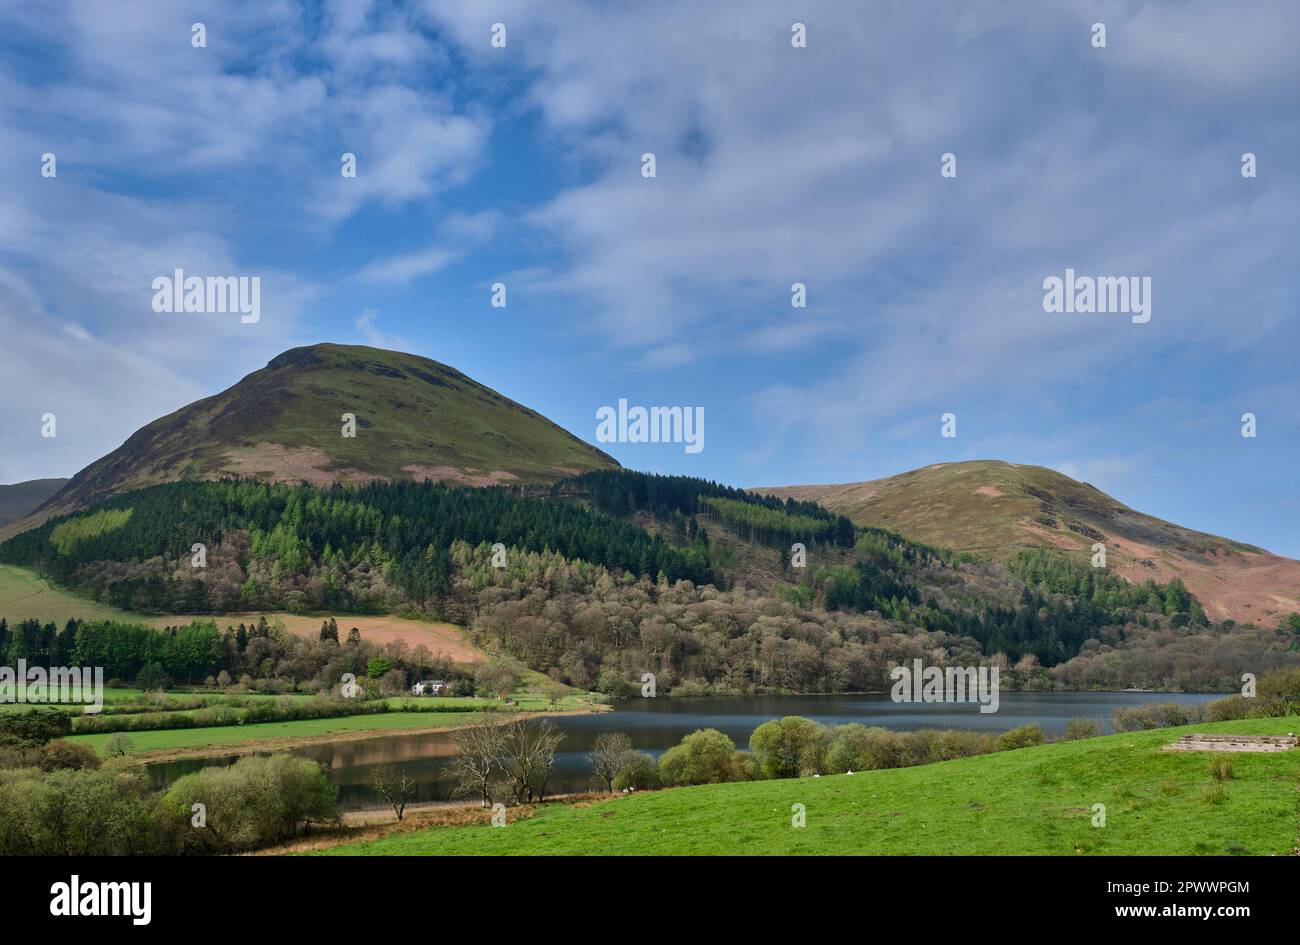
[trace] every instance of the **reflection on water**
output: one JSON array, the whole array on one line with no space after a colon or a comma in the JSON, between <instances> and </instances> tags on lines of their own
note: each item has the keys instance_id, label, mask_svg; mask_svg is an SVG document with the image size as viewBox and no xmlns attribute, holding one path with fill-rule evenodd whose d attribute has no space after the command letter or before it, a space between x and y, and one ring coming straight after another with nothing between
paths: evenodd
<instances>
[{"instance_id":1,"label":"reflection on water","mask_svg":"<svg viewBox=\"0 0 1300 945\"><path fill-rule=\"evenodd\" d=\"M587 754L599 733L624 731L638 749L658 755L698 728L716 728L730 736L741 749L746 747L752 730L767 720L797 714L829 724L856 722L898 730L937 728L1000 731L1035 722L1050 732L1062 732L1070 719L1085 718L1101 723L1108 732L1114 709L1151 702L1203 702L1218 697L1214 694L1024 692L1003 692L998 713L980 714L976 705L893 703L887 694L806 696L720 697L689 699L658 698L619 703L615 712L550 719L564 734L549 790L555 794L590 789L591 785ZM384 799L368 785L375 767L389 763L398 764L418 782L417 801L449 800L451 785L442 774L455 750L447 733L395 735L303 747L291 752L320 762L339 789L341 806L347 809L380 805ZM161 788L182 775L212 764L229 764L236 759L232 756L158 763L147 767L152 785Z\"/></svg>"}]
</instances>

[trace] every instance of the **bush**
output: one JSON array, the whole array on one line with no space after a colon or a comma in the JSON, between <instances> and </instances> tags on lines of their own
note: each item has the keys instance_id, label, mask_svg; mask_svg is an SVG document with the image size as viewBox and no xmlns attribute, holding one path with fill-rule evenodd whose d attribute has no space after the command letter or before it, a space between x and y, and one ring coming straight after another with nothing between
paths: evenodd
<instances>
[{"instance_id":1,"label":"bush","mask_svg":"<svg viewBox=\"0 0 1300 945\"><path fill-rule=\"evenodd\" d=\"M1249 700L1240 695L1235 695L1221 699L1215 700L1206 704L1203 710L1203 721L1208 722L1230 721L1252 717L1251 713L1258 708Z\"/></svg>"},{"instance_id":2,"label":"bush","mask_svg":"<svg viewBox=\"0 0 1300 945\"><path fill-rule=\"evenodd\" d=\"M1202 709L1200 705L1171 702L1164 703L1150 703L1138 706L1116 709L1113 716L1113 726L1117 732L1127 732L1188 725L1202 720Z\"/></svg>"},{"instance_id":3,"label":"bush","mask_svg":"<svg viewBox=\"0 0 1300 945\"><path fill-rule=\"evenodd\" d=\"M41 770L46 772L63 769L77 770L98 768L102 762L89 746L60 739L49 742L40 749L38 764Z\"/></svg>"},{"instance_id":4,"label":"bush","mask_svg":"<svg viewBox=\"0 0 1300 945\"><path fill-rule=\"evenodd\" d=\"M735 744L731 739L716 729L700 729L684 737L679 745L668 750L661 757L658 764L660 775L665 784L678 786L719 783L738 779Z\"/></svg>"},{"instance_id":5,"label":"bush","mask_svg":"<svg viewBox=\"0 0 1300 945\"><path fill-rule=\"evenodd\" d=\"M771 778L805 777L825 773L827 749L831 735L826 726L803 717L788 716L782 719L765 722L753 731L748 744L764 777Z\"/></svg>"},{"instance_id":6,"label":"bush","mask_svg":"<svg viewBox=\"0 0 1300 945\"><path fill-rule=\"evenodd\" d=\"M755 781L763 778L763 773L757 759L752 753L743 751L736 751L732 758L730 781Z\"/></svg>"},{"instance_id":7,"label":"bush","mask_svg":"<svg viewBox=\"0 0 1300 945\"><path fill-rule=\"evenodd\" d=\"M328 781L320 765L307 759L281 755L243 757L230 767L210 767L177 779L160 803L170 829L172 841L180 850L221 853L253 849L281 842L299 834L311 824L336 820L336 788ZM191 827L192 809L197 802L206 808L206 827Z\"/></svg>"},{"instance_id":8,"label":"bush","mask_svg":"<svg viewBox=\"0 0 1300 945\"><path fill-rule=\"evenodd\" d=\"M57 738L61 738L71 733L72 727L71 716L67 713L53 708L34 708L21 712L6 712L0 715L0 744L31 746L38 746Z\"/></svg>"},{"instance_id":9,"label":"bush","mask_svg":"<svg viewBox=\"0 0 1300 945\"><path fill-rule=\"evenodd\" d=\"M1100 724L1088 719L1076 718L1067 723L1064 739L1069 741L1086 739L1101 735Z\"/></svg>"},{"instance_id":10,"label":"bush","mask_svg":"<svg viewBox=\"0 0 1300 945\"><path fill-rule=\"evenodd\" d=\"M929 752L928 761L943 761L989 753L995 750L995 738L988 734L959 730L929 730L920 733L927 745Z\"/></svg>"},{"instance_id":11,"label":"bush","mask_svg":"<svg viewBox=\"0 0 1300 945\"><path fill-rule=\"evenodd\" d=\"M1209 774L1213 780L1221 782L1234 779L1233 761L1227 754L1217 753L1211 756L1208 763Z\"/></svg>"},{"instance_id":12,"label":"bush","mask_svg":"<svg viewBox=\"0 0 1300 945\"><path fill-rule=\"evenodd\" d=\"M61 769L46 774L34 768L0 771L0 855L87 856L137 855L161 852L153 827L148 787L142 778L118 771L87 769Z\"/></svg>"},{"instance_id":13,"label":"bush","mask_svg":"<svg viewBox=\"0 0 1300 945\"><path fill-rule=\"evenodd\" d=\"M894 734L880 727L867 727L856 722L834 727L826 757L827 771L837 773L899 766L901 756Z\"/></svg>"},{"instance_id":14,"label":"bush","mask_svg":"<svg viewBox=\"0 0 1300 945\"><path fill-rule=\"evenodd\" d=\"M655 790L663 786L656 760L650 754L643 752L635 752L613 780L613 787L615 791Z\"/></svg>"},{"instance_id":15,"label":"bush","mask_svg":"<svg viewBox=\"0 0 1300 945\"><path fill-rule=\"evenodd\" d=\"M1300 714L1300 668L1291 670L1277 670L1263 674L1257 681L1257 700L1261 711L1268 716L1275 717Z\"/></svg>"},{"instance_id":16,"label":"bush","mask_svg":"<svg viewBox=\"0 0 1300 945\"><path fill-rule=\"evenodd\" d=\"M1011 730L998 736L995 741L996 751L1002 751L1015 750L1042 744L1044 740L1044 734L1042 730L1037 724L1032 723Z\"/></svg>"}]
</instances>

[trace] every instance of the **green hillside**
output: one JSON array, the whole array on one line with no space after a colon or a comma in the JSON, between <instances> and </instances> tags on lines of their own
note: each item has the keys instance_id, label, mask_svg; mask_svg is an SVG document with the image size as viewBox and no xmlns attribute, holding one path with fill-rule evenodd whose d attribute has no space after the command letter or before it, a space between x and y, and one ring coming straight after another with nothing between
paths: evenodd
<instances>
[{"instance_id":1,"label":"green hillside","mask_svg":"<svg viewBox=\"0 0 1300 945\"><path fill-rule=\"evenodd\" d=\"M1231 755L1234 779L1215 783L1208 773L1209 754L1159 750L1188 731L1284 734L1300 730L1300 717L1285 717L1156 730L1046 745L916 767L811 778L711 785L623 796L589 805L553 803L507 826L437 827L329 849L324 853L350 855L556 854L887 854L920 855L981 854L1111 855L1232 854L1277 855L1295 851L1300 827L1300 751ZM806 827L792 827L792 804L806 807ZM1105 827L1092 827L1093 804L1106 805Z\"/></svg>"},{"instance_id":2,"label":"green hillside","mask_svg":"<svg viewBox=\"0 0 1300 945\"><path fill-rule=\"evenodd\" d=\"M998 461L971 461L936 464L882 479L854 483L773 487L753 490L778 497L815 502L859 525L895 530L912 540L1003 561L1022 548L1051 548L1089 558L1094 543L1106 544L1108 569L1138 584L1149 579L1164 583L1176 578L1183 581L1213 619L1270 626L1300 608L1300 562L1277 556L1255 546L1187 528L1135 510L1090 485L1045 467Z\"/></svg>"},{"instance_id":3,"label":"green hillside","mask_svg":"<svg viewBox=\"0 0 1300 945\"><path fill-rule=\"evenodd\" d=\"M80 509L124 491L175 480L242 476L282 482L358 482L376 479L438 479L477 485L500 483L548 483L586 470L617 467L617 462L540 415L443 364L414 355L359 346L322 344L289 350L227 390L187 406L140 429L119 448L81 471L40 511L46 516ZM355 416L355 438L342 435L344 414Z\"/></svg>"},{"instance_id":4,"label":"green hillside","mask_svg":"<svg viewBox=\"0 0 1300 945\"><path fill-rule=\"evenodd\" d=\"M967 461L932 465L883 479L838 485L816 485L758 489L754 491L816 502L861 524L890 529L916 540L958 550L1003 553L1034 543L1083 548L1108 533L1151 547L1193 553L1259 552L1258 548L1181 527L1135 511L1093 487L1049 468L998 461Z\"/></svg>"},{"instance_id":5,"label":"green hillside","mask_svg":"<svg viewBox=\"0 0 1300 945\"><path fill-rule=\"evenodd\" d=\"M62 488L69 481L65 479L54 478L33 480L0 486L0 527L22 518L34 510Z\"/></svg>"}]
</instances>

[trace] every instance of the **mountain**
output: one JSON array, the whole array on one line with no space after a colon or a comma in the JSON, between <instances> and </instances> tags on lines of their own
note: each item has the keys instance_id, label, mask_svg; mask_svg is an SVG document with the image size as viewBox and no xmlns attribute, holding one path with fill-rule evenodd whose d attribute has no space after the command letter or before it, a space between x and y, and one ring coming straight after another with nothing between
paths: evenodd
<instances>
[{"instance_id":1,"label":"mountain","mask_svg":"<svg viewBox=\"0 0 1300 945\"><path fill-rule=\"evenodd\" d=\"M288 350L225 391L191 404L142 427L119 448L81 470L23 525L83 508L129 490L176 480L208 480L236 476L279 482L346 483L394 479L443 480L472 485L548 483L583 471L618 467L617 461L538 414L447 366L420 356L360 346L320 344ZM342 435L345 413L355 416L355 438Z\"/></svg>"},{"instance_id":2,"label":"mountain","mask_svg":"<svg viewBox=\"0 0 1300 945\"><path fill-rule=\"evenodd\" d=\"M63 487L69 480L62 478L33 480L0 486L0 526L19 520L33 511Z\"/></svg>"},{"instance_id":3,"label":"mountain","mask_svg":"<svg viewBox=\"0 0 1300 945\"><path fill-rule=\"evenodd\" d=\"M1053 547L1090 556L1093 542L1106 543L1108 569L1132 581L1181 579L1213 619L1273 625L1278 617L1300 610L1300 563L1243 543L1188 529L1131 509L1092 486L1046 468L998 461L974 461L933 465L883 479L857 483L760 488L758 492L816 502L860 525L891 529L915 541L1004 559L1022 548Z\"/></svg>"}]
</instances>

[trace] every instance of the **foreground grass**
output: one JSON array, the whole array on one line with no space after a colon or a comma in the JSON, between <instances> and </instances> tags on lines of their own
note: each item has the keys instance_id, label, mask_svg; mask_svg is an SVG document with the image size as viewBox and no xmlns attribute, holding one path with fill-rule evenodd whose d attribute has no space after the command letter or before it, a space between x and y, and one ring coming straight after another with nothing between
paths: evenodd
<instances>
[{"instance_id":1,"label":"foreground grass","mask_svg":"<svg viewBox=\"0 0 1300 945\"><path fill-rule=\"evenodd\" d=\"M1300 717L1189 726L1048 745L918 767L803 779L715 785L638 794L582 805L551 804L506 827L438 827L333 847L320 853L351 855L547 854L1041 854L1058 855L1285 854L1296 849L1300 752L1232 754L1235 779L1224 782L1222 800L1214 801L1207 754L1159 751L1187 731L1281 734L1300 731ZM793 804L806 806L806 827L795 829L791 823ZM1106 806L1106 826L1093 828L1093 804Z\"/></svg>"}]
</instances>

